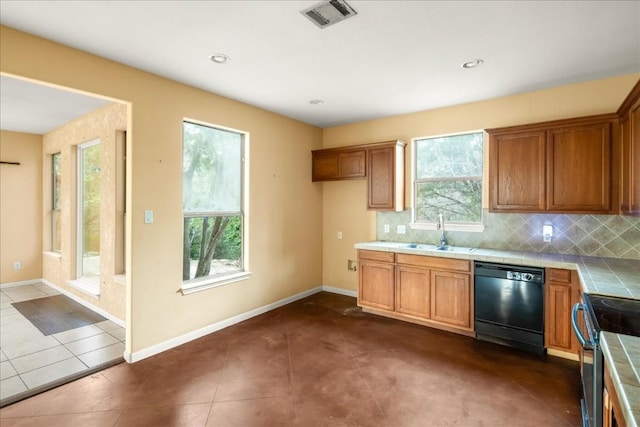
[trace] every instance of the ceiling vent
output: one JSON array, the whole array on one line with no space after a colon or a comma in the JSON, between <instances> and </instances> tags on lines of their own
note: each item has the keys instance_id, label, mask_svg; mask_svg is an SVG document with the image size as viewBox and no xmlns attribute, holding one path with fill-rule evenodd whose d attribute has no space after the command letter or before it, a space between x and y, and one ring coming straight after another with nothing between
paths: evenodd
<instances>
[{"instance_id":1,"label":"ceiling vent","mask_svg":"<svg viewBox=\"0 0 640 427\"><path fill-rule=\"evenodd\" d=\"M300 12L320 28L324 28L356 15L357 13L354 9L343 0L330 0L315 5Z\"/></svg>"}]
</instances>

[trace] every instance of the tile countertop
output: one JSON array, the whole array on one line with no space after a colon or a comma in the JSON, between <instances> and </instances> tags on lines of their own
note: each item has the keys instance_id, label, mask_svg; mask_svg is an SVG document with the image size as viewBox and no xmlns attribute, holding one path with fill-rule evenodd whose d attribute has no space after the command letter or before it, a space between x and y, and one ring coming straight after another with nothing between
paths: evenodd
<instances>
[{"instance_id":1,"label":"tile countertop","mask_svg":"<svg viewBox=\"0 0 640 427\"><path fill-rule=\"evenodd\" d=\"M623 417L628 427L636 427L640 426L640 337L635 337L605 332L601 332L601 344L605 360L611 374L612 381L617 392L623 414L617 415Z\"/></svg>"},{"instance_id":2,"label":"tile countertop","mask_svg":"<svg viewBox=\"0 0 640 427\"><path fill-rule=\"evenodd\" d=\"M636 299L640 299L640 260L593 257L576 255L544 253L480 248L458 248L454 251L441 251L435 250L435 246L418 244L415 248L409 247L410 243L379 241L356 243L355 249L373 250L433 256L522 265L577 270L584 292L591 294L596 294Z\"/></svg>"},{"instance_id":3,"label":"tile countertop","mask_svg":"<svg viewBox=\"0 0 640 427\"><path fill-rule=\"evenodd\" d=\"M435 256L512 264L577 270L584 292L588 293L636 299L640 299L640 260L591 257L585 256L477 248L459 248L454 251L437 251L433 245L418 245L411 248L408 243L375 241L355 244L356 249L373 250ZM636 337L606 332L601 332L601 341L604 357L609 367L614 385L619 396L624 417L629 427L640 427L640 337Z\"/></svg>"}]
</instances>

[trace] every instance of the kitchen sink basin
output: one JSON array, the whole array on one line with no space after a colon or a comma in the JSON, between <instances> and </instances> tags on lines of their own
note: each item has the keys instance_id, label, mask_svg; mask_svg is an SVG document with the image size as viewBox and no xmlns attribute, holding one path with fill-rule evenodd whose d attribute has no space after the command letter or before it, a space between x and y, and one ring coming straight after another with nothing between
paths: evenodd
<instances>
[{"instance_id":1,"label":"kitchen sink basin","mask_svg":"<svg viewBox=\"0 0 640 427\"><path fill-rule=\"evenodd\" d=\"M462 247L451 246L447 245L448 246L439 246L434 248L434 250L439 251L447 252L464 253L468 253L474 250L474 248Z\"/></svg>"}]
</instances>

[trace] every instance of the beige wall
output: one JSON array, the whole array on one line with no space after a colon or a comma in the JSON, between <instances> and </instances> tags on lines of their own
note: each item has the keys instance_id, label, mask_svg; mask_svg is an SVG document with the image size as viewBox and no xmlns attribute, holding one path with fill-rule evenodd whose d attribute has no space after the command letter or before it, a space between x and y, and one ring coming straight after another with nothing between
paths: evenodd
<instances>
[{"instance_id":1,"label":"beige wall","mask_svg":"<svg viewBox=\"0 0 640 427\"><path fill-rule=\"evenodd\" d=\"M319 285L322 277L322 186L311 182L311 165L310 150L322 147L322 130L251 106L180 84L5 27L0 27L0 66L2 72L131 102L127 173L128 198L127 245L127 351L136 352L217 322ZM252 275L249 280L185 296L176 292L181 286L182 215L181 170L182 118L188 118L250 132L249 258ZM143 224L144 209L154 210L154 224Z\"/></svg>"},{"instance_id":2,"label":"beige wall","mask_svg":"<svg viewBox=\"0 0 640 427\"><path fill-rule=\"evenodd\" d=\"M323 147L326 148L398 139L408 142L406 153L406 206L410 208L411 170L411 138L469 131L589 115L615 112L627 94L639 78L640 74L634 74L526 93L484 101L329 128L323 130ZM375 214L365 210L366 184L363 180L357 184L350 182L324 183L323 188L324 207L323 284L351 290L357 290L357 274L346 271L347 259L356 259L356 250L352 247L355 243L375 239ZM343 240L337 240L335 230L341 229L345 232Z\"/></svg>"},{"instance_id":3,"label":"beige wall","mask_svg":"<svg viewBox=\"0 0 640 427\"><path fill-rule=\"evenodd\" d=\"M52 153L61 153L61 185L60 189L61 211L61 247L60 256L46 252L43 261L43 278L76 295L119 319L125 320L125 285L114 280L114 276L122 271L116 271L116 257L123 254L116 251L115 243L118 217L116 207L116 133L127 129L128 112L125 104L113 103L66 124L43 136L42 157L45 168L43 195L43 213L42 217L44 250L50 251L51 219L50 205L46 202L52 199L50 166ZM100 247L100 297L97 299L69 286L68 281L76 278L76 211L77 183L75 179L77 145L97 139L101 140L101 172Z\"/></svg>"},{"instance_id":4,"label":"beige wall","mask_svg":"<svg viewBox=\"0 0 640 427\"><path fill-rule=\"evenodd\" d=\"M40 215L42 208L41 192L42 188L42 137L38 135L5 131L0 131L0 160L5 161L19 162L21 165L0 165L0 284L36 280L42 278L42 223ZM21 270L14 270L14 264L18 260L22 265Z\"/></svg>"}]
</instances>

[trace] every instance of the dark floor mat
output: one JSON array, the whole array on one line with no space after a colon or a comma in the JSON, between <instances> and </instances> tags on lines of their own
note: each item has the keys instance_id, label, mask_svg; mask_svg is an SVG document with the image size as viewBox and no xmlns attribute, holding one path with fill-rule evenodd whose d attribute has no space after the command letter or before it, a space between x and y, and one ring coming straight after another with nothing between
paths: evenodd
<instances>
[{"instance_id":1,"label":"dark floor mat","mask_svg":"<svg viewBox=\"0 0 640 427\"><path fill-rule=\"evenodd\" d=\"M107 319L90 310L62 294L46 297L11 304L36 327L45 335L50 335L72 329L88 325L106 320Z\"/></svg>"}]
</instances>

